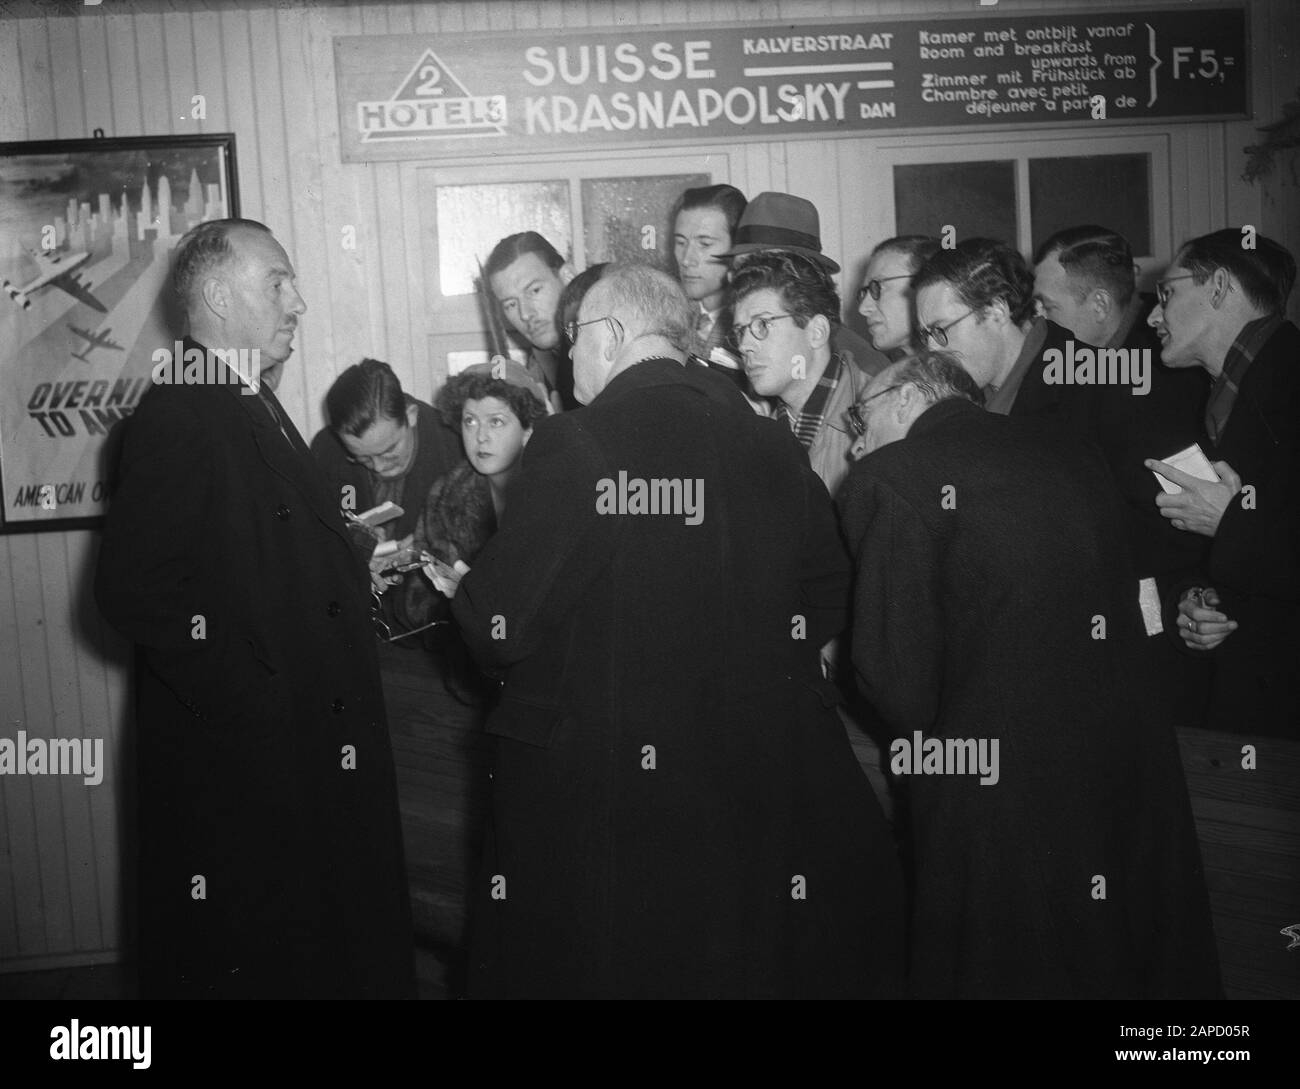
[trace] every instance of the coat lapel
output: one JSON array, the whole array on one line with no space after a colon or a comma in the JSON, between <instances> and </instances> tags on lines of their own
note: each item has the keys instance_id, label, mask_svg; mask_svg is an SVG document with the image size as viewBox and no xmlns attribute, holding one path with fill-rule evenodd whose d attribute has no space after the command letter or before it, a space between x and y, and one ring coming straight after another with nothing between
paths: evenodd
<instances>
[{"instance_id":1,"label":"coat lapel","mask_svg":"<svg viewBox=\"0 0 1300 1089\"><path fill-rule=\"evenodd\" d=\"M335 533L351 549L336 497L331 497L323 479L323 474L292 420L268 389L284 426L284 435L280 432L259 395L249 392L247 387L225 386L236 399L251 424L253 439L260 455L269 468L297 489L319 519Z\"/></svg>"}]
</instances>

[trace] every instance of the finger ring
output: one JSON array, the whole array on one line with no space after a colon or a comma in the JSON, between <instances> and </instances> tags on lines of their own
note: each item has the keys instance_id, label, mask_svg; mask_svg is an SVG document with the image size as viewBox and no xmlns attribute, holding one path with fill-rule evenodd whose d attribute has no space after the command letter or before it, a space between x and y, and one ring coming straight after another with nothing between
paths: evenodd
<instances>
[{"instance_id":1,"label":"finger ring","mask_svg":"<svg viewBox=\"0 0 1300 1089\"><path fill-rule=\"evenodd\" d=\"M1188 623L1188 630L1194 633L1198 632L1197 631L1196 626L1196 622L1189 618Z\"/></svg>"}]
</instances>

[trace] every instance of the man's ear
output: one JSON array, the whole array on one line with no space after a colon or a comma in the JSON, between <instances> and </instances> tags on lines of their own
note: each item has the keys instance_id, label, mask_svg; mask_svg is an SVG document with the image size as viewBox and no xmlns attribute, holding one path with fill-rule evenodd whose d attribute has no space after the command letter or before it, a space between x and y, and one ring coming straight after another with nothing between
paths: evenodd
<instances>
[{"instance_id":1,"label":"man's ear","mask_svg":"<svg viewBox=\"0 0 1300 1089\"><path fill-rule=\"evenodd\" d=\"M224 320L229 311L230 299L230 292L227 284L222 280L216 277L208 277L204 282L201 289L200 297L204 306L208 310Z\"/></svg>"},{"instance_id":2,"label":"man's ear","mask_svg":"<svg viewBox=\"0 0 1300 1089\"><path fill-rule=\"evenodd\" d=\"M1220 307L1232 287L1230 274L1224 268L1217 268L1213 274L1212 279L1214 289L1211 299L1212 306L1216 309Z\"/></svg>"},{"instance_id":3,"label":"man's ear","mask_svg":"<svg viewBox=\"0 0 1300 1089\"><path fill-rule=\"evenodd\" d=\"M804 329L813 348L820 348L830 341L831 328L831 322L825 315L815 314Z\"/></svg>"},{"instance_id":4,"label":"man's ear","mask_svg":"<svg viewBox=\"0 0 1300 1089\"><path fill-rule=\"evenodd\" d=\"M899 386L892 408L892 413L896 422L903 423L907 421L912 414L918 394L916 387L909 383L904 383Z\"/></svg>"},{"instance_id":5,"label":"man's ear","mask_svg":"<svg viewBox=\"0 0 1300 1089\"><path fill-rule=\"evenodd\" d=\"M625 344L626 331L621 321L616 320L603 322L600 327L605 333L602 344L602 356L612 364L616 361Z\"/></svg>"},{"instance_id":6,"label":"man's ear","mask_svg":"<svg viewBox=\"0 0 1300 1089\"><path fill-rule=\"evenodd\" d=\"M558 270L558 275L560 280L563 285L567 285L575 277L577 273L570 263L566 261Z\"/></svg>"},{"instance_id":7,"label":"man's ear","mask_svg":"<svg viewBox=\"0 0 1300 1089\"><path fill-rule=\"evenodd\" d=\"M1098 320L1103 321L1107 318L1114 308L1114 300L1109 291L1100 288L1093 291L1090 300L1091 309Z\"/></svg>"},{"instance_id":8,"label":"man's ear","mask_svg":"<svg viewBox=\"0 0 1300 1089\"><path fill-rule=\"evenodd\" d=\"M417 403L414 401L406 406L406 418L408 426L412 427L416 427L418 419L419 409Z\"/></svg>"},{"instance_id":9,"label":"man's ear","mask_svg":"<svg viewBox=\"0 0 1300 1089\"><path fill-rule=\"evenodd\" d=\"M1009 305L1005 298L997 298L983 308L978 307L974 308L976 312L975 318L977 322L986 321L998 326L1010 325L1012 322Z\"/></svg>"}]
</instances>

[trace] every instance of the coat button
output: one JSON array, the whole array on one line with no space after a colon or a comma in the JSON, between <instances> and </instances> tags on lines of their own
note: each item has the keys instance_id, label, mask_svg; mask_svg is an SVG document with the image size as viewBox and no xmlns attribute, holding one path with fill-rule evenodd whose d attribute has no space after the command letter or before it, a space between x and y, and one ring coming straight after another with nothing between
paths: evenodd
<instances>
[{"instance_id":1,"label":"coat button","mask_svg":"<svg viewBox=\"0 0 1300 1089\"><path fill-rule=\"evenodd\" d=\"M335 601L330 601L327 606L327 615L332 618L338 616L341 611L341 606L339 602Z\"/></svg>"},{"instance_id":2,"label":"coat button","mask_svg":"<svg viewBox=\"0 0 1300 1089\"><path fill-rule=\"evenodd\" d=\"M278 518L282 520L287 520L291 514L291 510L286 504L281 504L276 509L275 513Z\"/></svg>"},{"instance_id":3,"label":"coat button","mask_svg":"<svg viewBox=\"0 0 1300 1089\"><path fill-rule=\"evenodd\" d=\"M341 699L334 699L332 706L332 711L337 714L342 712L345 707L344 701Z\"/></svg>"}]
</instances>

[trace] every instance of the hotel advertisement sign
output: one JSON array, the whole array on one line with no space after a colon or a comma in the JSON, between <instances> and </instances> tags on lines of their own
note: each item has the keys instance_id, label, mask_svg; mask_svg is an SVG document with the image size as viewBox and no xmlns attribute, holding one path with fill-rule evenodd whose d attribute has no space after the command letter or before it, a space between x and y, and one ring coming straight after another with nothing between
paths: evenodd
<instances>
[{"instance_id":1,"label":"hotel advertisement sign","mask_svg":"<svg viewBox=\"0 0 1300 1089\"><path fill-rule=\"evenodd\" d=\"M347 162L580 149L692 140L779 139L810 135L856 135L874 131L1018 124L1125 124L1157 120L1243 117L1250 111L1246 11L1240 7L1193 7L1175 10L1009 16L972 12L968 17L638 30L608 28L547 34L344 37L335 39L342 157Z\"/></svg>"}]
</instances>

